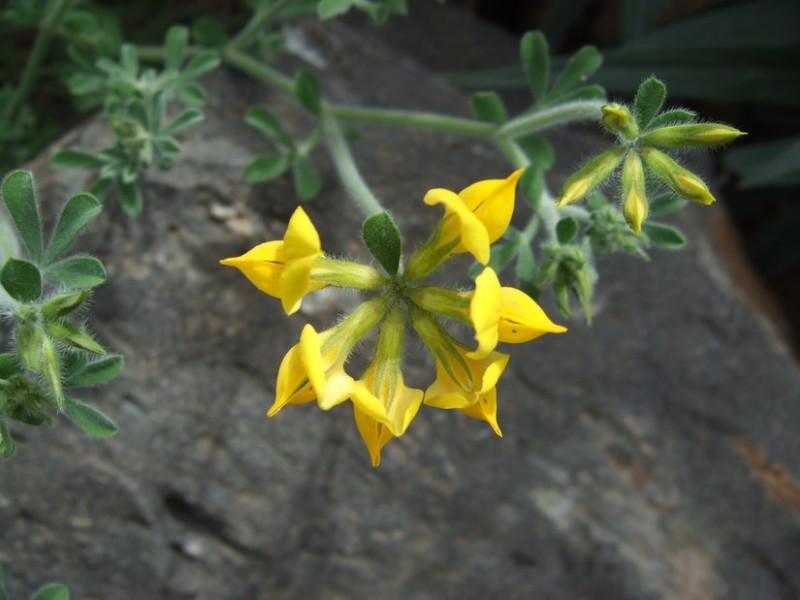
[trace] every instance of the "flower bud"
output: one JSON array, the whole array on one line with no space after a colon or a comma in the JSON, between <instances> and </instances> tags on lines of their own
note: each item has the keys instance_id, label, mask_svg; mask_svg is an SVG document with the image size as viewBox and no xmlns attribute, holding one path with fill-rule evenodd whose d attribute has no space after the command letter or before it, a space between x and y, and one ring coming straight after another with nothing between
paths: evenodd
<instances>
[{"instance_id":1,"label":"flower bud","mask_svg":"<svg viewBox=\"0 0 800 600\"><path fill-rule=\"evenodd\" d=\"M635 139L638 134L638 126L635 120L626 106L615 103L610 103L601 107L602 116L601 120L604 126L610 131L615 134L620 135L629 140Z\"/></svg>"},{"instance_id":2,"label":"flower bud","mask_svg":"<svg viewBox=\"0 0 800 600\"><path fill-rule=\"evenodd\" d=\"M679 195L706 205L713 203L715 199L702 179L676 162L666 154L652 147L646 147L642 149L642 154L648 166L659 178L664 184Z\"/></svg>"},{"instance_id":3,"label":"flower bud","mask_svg":"<svg viewBox=\"0 0 800 600\"><path fill-rule=\"evenodd\" d=\"M703 123L699 124L688 124L668 126L655 129L643 135L641 141L652 145L670 148L689 147L709 147L724 144L746 134L730 126L714 123Z\"/></svg>"},{"instance_id":4,"label":"flower bud","mask_svg":"<svg viewBox=\"0 0 800 600\"><path fill-rule=\"evenodd\" d=\"M591 159L566 180L557 201L557 207L560 208L579 200L603 181L616 169L622 160L625 148L614 147Z\"/></svg>"},{"instance_id":5,"label":"flower bud","mask_svg":"<svg viewBox=\"0 0 800 600\"><path fill-rule=\"evenodd\" d=\"M628 223L633 231L637 233L641 233L641 224L647 218L648 210L645 188L644 170L639 155L632 151L626 159L622 171L622 198L623 212Z\"/></svg>"}]
</instances>

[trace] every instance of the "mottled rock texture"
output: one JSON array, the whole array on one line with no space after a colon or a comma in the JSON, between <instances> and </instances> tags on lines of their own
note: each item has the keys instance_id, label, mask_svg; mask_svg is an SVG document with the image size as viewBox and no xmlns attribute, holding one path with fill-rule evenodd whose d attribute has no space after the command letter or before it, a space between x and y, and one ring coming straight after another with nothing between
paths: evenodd
<instances>
[{"instance_id":1,"label":"mottled rock texture","mask_svg":"<svg viewBox=\"0 0 800 600\"><path fill-rule=\"evenodd\" d=\"M83 249L100 255L109 269L109 282L95 295L92 330L110 347L126 356L127 368L114 384L85 395L119 421L121 432L111 441L91 441L62 419L46 431L17 428L18 454L0 466L0 560L7 565L13 598L22 598L45 580L62 580L79 600L150 599L580 599L787 600L800 597L800 447L800 380L796 366L763 319L743 301L712 245L702 209L689 208L679 221L691 241L684 253L654 253L649 264L626 257L604 262L594 326L569 321L570 332L516 348L500 389L500 421L506 437L497 439L486 424L444 411L423 410L408 434L387 447L381 469L372 469L346 406L325 414L312 407L292 407L267 421L278 363L307 321L322 328L358 298L322 293L308 298L303 312L288 320L277 303L217 260L281 235L295 203L289 179L252 187L241 183L241 170L251 155L268 150L267 142L242 123L242 114L251 104L266 103L286 118L292 131L305 132L312 121L288 101L231 71L208 78L208 119L185 137L186 157L173 171L146 175L146 210L138 220L127 219L113 203L80 242ZM447 135L365 127L354 149L364 174L413 240L427 234L440 212L420 205L423 193L434 185L458 189L476 179L506 175L509 168L490 147ZM304 29L308 41L331 58L324 85L332 98L353 103L464 111L466 97L399 51L382 46L377 32L337 25L325 34L315 25ZM324 192L306 208L319 227L324 247L335 254L360 257L359 217L344 199L325 153L314 153L324 179ZM32 164L49 210L87 183L82 174L51 171L45 155ZM594 135L575 130L553 137L567 169L599 143ZM93 119L54 146L93 148L104 144L103 126ZM415 345L409 352L409 376L423 382L432 368Z\"/></svg>"}]
</instances>

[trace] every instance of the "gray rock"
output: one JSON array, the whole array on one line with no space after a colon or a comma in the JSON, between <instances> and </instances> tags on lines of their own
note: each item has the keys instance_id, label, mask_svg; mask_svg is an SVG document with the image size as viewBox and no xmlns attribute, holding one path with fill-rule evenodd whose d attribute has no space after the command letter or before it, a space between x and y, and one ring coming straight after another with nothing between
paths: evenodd
<instances>
[{"instance_id":1,"label":"gray rock","mask_svg":"<svg viewBox=\"0 0 800 600\"><path fill-rule=\"evenodd\" d=\"M649 264L625 257L603 263L596 322L590 329L573 320L569 332L516 348L499 389L502 441L483 423L443 411L423 410L407 435L386 447L381 468L372 469L346 406L325 414L312 407L291 407L267 421L278 363L307 321L321 328L354 303L354 296L309 297L301 314L286 319L277 301L258 292L237 271L219 266L217 260L281 235L295 202L288 179L249 188L239 176L248 158L268 145L240 120L247 106L267 101L299 133L311 124L290 102L229 71L207 80L211 100L206 122L185 137L186 157L172 172L147 174L145 213L129 221L113 203L81 242L83 250L100 255L109 270L109 282L97 292L92 311L94 332L111 348L126 355L126 370L115 383L84 395L118 420L122 431L110 441L92 441L62 420L49 430L16 429L19 453L0 467L0 561L7 565L12 597L21 598L46 580L63 580L78 599L482 599L785 599L800 597L799 463L800 381L795 363L764 320L740 295L708 237L708 213L691 207L679 220L691 243L681 254L655 253ZM491 149L470 140L426 132L365 128L354 150L365 175L413 241L421 239L440 215L420 202L426 189L436 186L458 189L476 179L506 175L509 169ZM465 97L426 69L379 44L377 34L335 25L328 38L314 25L305 34L333 60L324 84L331 97L352 103L450 111L467 107ZM307 207L329 252L365 259L358 242L359 217L343 197L324 151L314 153L325 181L325 191ZM82 174L49 170L44 156L33 164L44 199L56 203L87 184ZM572 130L554 138L567 168L599 142L593 135ZM105 133L97 120L88 122L52 147L102 147ZM409 353L409 377L424 381L432 367L415 349Z\"/></svg>"}]
</instances>

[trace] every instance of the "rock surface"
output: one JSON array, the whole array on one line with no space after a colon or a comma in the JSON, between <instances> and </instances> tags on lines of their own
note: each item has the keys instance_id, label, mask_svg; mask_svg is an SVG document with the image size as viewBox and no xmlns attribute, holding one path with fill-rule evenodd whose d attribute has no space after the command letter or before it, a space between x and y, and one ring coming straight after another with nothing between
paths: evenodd
<instances>
[{"instance_id":1,"label":"rock surface","mask_svg":"<svg viewBox=\"0 0 800 600\"><path fill-rule=\"evenodd\" d=\"M516 348L499 389L502 441L485 424L452 413L423 410L408 434L385 448L381 469L372 469L346 407L325 414L311 407L293 407L267 421L278 363L307 321L322 328L356 299L318 292L293 319L232 269L220 267L217 260L281 235L295 203L288 179L253 188L241 183L241 167L268 144L240 120L247 106L267 102L299 133L311 124L291 103L230 71L207 80L211 102L205 122L185 138L186 158L172 171L147 175L145 213L130 221L112 204L80 244L104 260L110 280L96 295L92 313L95 332L108 346L126 356L126 370L115 383L86 396L118 420L122 431L110 441L92 441L62 420L50 430L17 429L18 454L0 466L0 562L6 564L12 598L22 598L48 579L67 583L75 599L441 599L787 599L800 597L800 503L798 425L800 421L800 378L795 364L763 319L742 301L702 227L706 218L690 208L679 221L691 243L681 254L655 253L649 264L626 258L605 262L595 325L569 322L570 332ZM503 176L509 169L491 149L468 140L417 131L365 129L355 151L367 179L414 240L426 234L439 212L420 205L425 189L436 186L458 189L478 178ZM335 25L329 38L312 26L305 35L333 59L324 84L337 101L445 111L467 106L465 97L418 64L380 45L376 34ZM359 219L343 197L323 150L314 151L326 184L322 195L307 207L328 251L359 257ZM56 203L87 184L81 174L49 170L45 156L33 164L43 198ZM574 164L596 139L579 131L555 137L564 166ZM103 145L103 127L92 120L56 145L89 148ZM411 377L423 378L432 370L416 350L409 353Z\"/></svg>"}]
</instances>

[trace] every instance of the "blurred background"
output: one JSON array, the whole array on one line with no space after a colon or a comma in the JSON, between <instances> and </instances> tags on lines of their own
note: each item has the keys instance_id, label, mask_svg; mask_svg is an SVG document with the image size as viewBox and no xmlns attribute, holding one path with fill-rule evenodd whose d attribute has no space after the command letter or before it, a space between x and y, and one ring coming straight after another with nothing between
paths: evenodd
<instances>
[{"instance_id":1,"label":"blurred background","mask_svg":"<svg viewBox=\"0 0 800 600\"><path fill-rule=\"evenodd\" d=\"M739 243L768 292L753 291L786 340L800 353L800 201L800 68L800 4L794 0L527 0L448 0L449 7L494 24L517 36L531 29L543 29L554 52L565 57L584 44L594 44L603 51L604 64L594 80L607 88L610 98L629 99L640 82L652 73L666 82L672 103L692 108L710 120L726 122L748 132L748 137L726 150L708 156L715 168L713 181L735 224L731 248ZM222 0L145 0L137 2L81 2L107 14L107 26L96 41L113 51L113 40L124 29L127 41L144 44L159 43L169 23L182 22L211 33L235 30L249 14L245 3ZM84 118L87 107L74 107L63 83L69 72L65 53L55 50L51 55L29 106L12 122L0 127L0 170L6 171L32 158L60 134ZM6 0L0 4L0 33L4 42L0 60L0 82L16 81L35 40L36 11L47 0ZM495 89L510 96L526 86L513 56L499 56L488 47L479 55L463 57L457 70L448 74L451 81L468 89ZM412 21L432 0L412 0L409 4ZM391 28L404 19L395 16L385 27ZM452 69L453 61L439 67Z\"/></svg>"}]
</instances>

